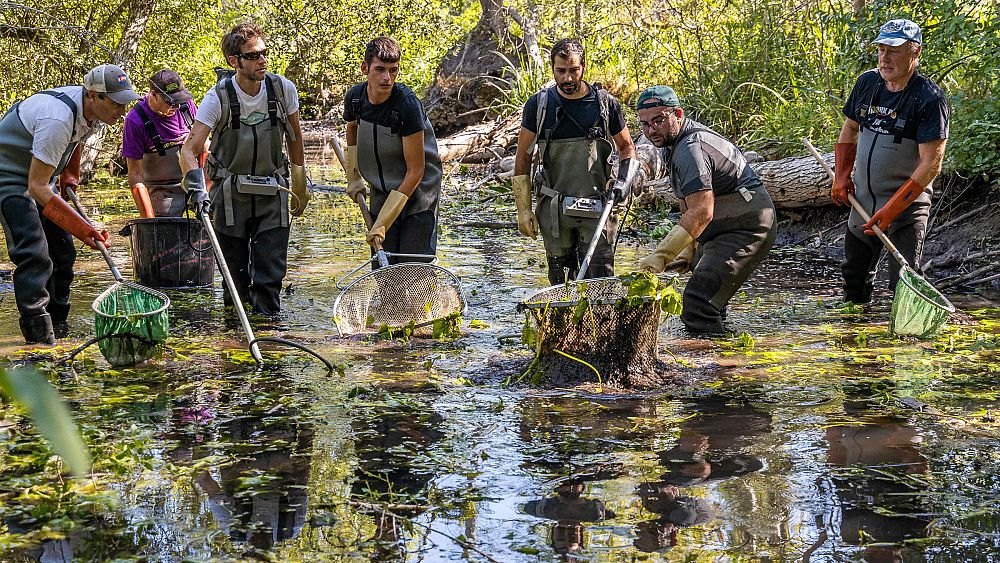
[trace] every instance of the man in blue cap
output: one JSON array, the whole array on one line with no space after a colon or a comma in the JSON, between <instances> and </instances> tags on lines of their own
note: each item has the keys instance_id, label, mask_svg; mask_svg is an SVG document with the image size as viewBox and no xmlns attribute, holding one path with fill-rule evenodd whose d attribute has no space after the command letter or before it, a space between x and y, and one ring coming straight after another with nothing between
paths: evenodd
<instances>
[{"instance_id":1,"label":"man in blue cap","mask_svg":"<svg viewBox=\"0 0 1000 563\"><path fill-rule=\"evenodd\" d=\"M884 24L873 43L878 49L878 67L861 74L842 110L846 120L835 146L835 177L831 197L836 204L849 205L848 195L853 194L872 219L866 223L855 210L851 209L844 243L845 257L841 267L844 280L844 299L854 303L868 303L871 299L877 267L883 247L871 228L876 225L887 234L905 258L915 267L919 262L928 218L933 181L940 172L949 128L950 110L942 89L918 71L918 61L922 48L922 34L918 25L907 19L895 19ZM894 288L898 280L898 270L890 267L890 287Z\"/></svg>"},{"instance_id":2,"label":"man in blue cap","mask_svg":"<svg viewBox=\"0 0 1000 563\"><path fill-rule=\"evenodd\" d=\"M647 272L660 273L678 259L686 260L693 271L684 291L681 320L691 334L711 334L724 332L723 322L728 302L768 253L776 235L775 210L770 196L740 150L728 140L699 122L686 117L674 90L667 86L652 86L641 93L637 101L640 127L651 143L661 150L656 154L639 153L652 178L669 175L670 184L680 202L681 218L653 252L638 265ZM661 159L665 165L647 159Z\"/></svg>"}]
</instances>

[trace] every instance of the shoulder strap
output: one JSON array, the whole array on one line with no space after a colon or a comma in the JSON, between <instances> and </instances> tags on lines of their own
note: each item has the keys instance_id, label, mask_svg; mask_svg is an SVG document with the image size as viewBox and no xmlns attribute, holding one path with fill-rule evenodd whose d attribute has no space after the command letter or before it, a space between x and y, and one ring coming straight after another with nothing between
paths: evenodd
<instances>
[{"instance_id":1,"label":"shoulder strap","mask_svg":"<svg viewBox=\"0 0 1000 563\"><path fill-rule=\"evenodd\" d=\"M266 92L269 118L271 122L272 127L277 125L278 121L278 104L275 92L274 82L269 74L265 74L264 84Z\"/></svg>"},{"instance_id":2,"label":"shoulder strap","mask_svg":"<svg viewBox=\"0 0 1000 563\"><path fill-rule=\"evenodd\" d=\"M224 79L224 87L227 94L229 115L229 126L233 129L238 129L240 126L240 115L241 113L239 101L232 78ZM220 102L225 107L225 103L220 96Z\"/></svg>"},{"instance_id":3,"label":"shoulder strap","mask_svg":"<svg viewBox=\"0 0 1000 563\"><path fill-rule=\"evenodd\" d=\"M45 90L40 92L41 93L51 96L59 100L69 107L73 115L71 138L75 137L78 114L78 107L74 100L64 93L52 90ZM86 88L83 91L84 97L86 94Z\"/></svg>"},{"instance_id":4,"label":"shoulder strap","mask_svg":"<svg viewBox=\"0 0 1000 563\"><path fill-rule=\"evenodd\" d=\"M601 83L596 83L592 86L596 88L600 109L599 121L606 137L610 142L611 136L609 129L609 93L602 87Z\"/></svg>"},{"instance_id":5,"label":"shoulder strap","mask_svg":"<svg viewBox=\"0 0 1000 563\"><path fill-rule=\"evenodd\" d=\"M185 102L180 106L179 110L181 113L182 119L189 130L193 127L194 122L194 118L191 113L190 104L189 102Z\"/></svg>"},{"instance_id":6,"label":"shoulder strap","mask_svg":"<svg viewBox=\"0 0 1000 563\"><path fill-rule=\"evenodd\" d=\"M149 136L155 147L159 156L166 156L165 148L163 144L162 138L156 130L148 114L142 108L140 105L136 104L135 109L138 114L143 121L143 124L148 136Z\"/></svg>"},{"instance_id":7,"label":"shoulder strap","mask_svg":"<svg viewBox=\"0 0 1000 563\"><path fill-rule=\"evenodd\" d=\"M543 88L537 93L536 118L536 131L535 136L528 149L529 156L534 154L537 142L542 133L542 128L544 124L546 116L548 103L548 92L549 88Z\"/></svg>"}]
</instances>

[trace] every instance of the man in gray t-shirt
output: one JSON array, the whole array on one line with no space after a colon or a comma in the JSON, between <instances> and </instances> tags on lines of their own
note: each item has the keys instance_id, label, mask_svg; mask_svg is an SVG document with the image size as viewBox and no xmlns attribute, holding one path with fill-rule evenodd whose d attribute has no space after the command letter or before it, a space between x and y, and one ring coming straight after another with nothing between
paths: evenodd
<instances>
[{"instance_id":1,"label":"man in gray t-shirt","mask_svg":"<svg viewBox=\"0 0 1000 563\"><path fill-rule=\"evenodd\" d=\"M665 161L666 167L654 162L643 162L649 170L669 176L672 188L680 200L681 218L653 252L639 264L647 272L661 273L678 258L685 260L693 272L684 292L681 320L691 333L719 333L725 331L722 324L728 302L770 250L776 234L775 211L770 196L737 147L716 132L685 116L675 92L669 86L652 86L639 95L637 103L641 128L653 145L661 149L652 155ZM640 151L640 158L650 156L649 152Z\"/></svg>"}]
</instances>

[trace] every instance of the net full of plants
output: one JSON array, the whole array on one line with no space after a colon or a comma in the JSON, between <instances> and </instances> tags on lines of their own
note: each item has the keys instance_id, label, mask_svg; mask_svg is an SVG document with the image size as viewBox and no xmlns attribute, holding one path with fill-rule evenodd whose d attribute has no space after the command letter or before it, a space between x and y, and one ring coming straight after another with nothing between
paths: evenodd
<instances>
[{"instance_id":1,"label":"net full of plants","mask_svg":"<svg viewBox=\"0 0 1000 563\"><path fill-rule=\"evenodd\" d=\"M535 350L535 356L526 372L519 379L539 383L544 376L553 383L591 381L616 385L643 386L653 381L657 356L657 335L662 314L677 315L681 309L681 301L674 278L662 279L652 274L635 273L616 277L592 279L543 289L522 302L520 307L525 313L522 336L523 343Z\"/></svg>"}]
</instances>

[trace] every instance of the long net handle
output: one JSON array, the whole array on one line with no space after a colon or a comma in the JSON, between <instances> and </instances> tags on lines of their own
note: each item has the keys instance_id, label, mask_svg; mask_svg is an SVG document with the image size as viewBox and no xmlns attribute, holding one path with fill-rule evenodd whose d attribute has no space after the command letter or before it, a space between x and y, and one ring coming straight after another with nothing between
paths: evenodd
<instances>
[{"instance_id":1,"label":"long net handle","mask_svg":"<svg viewBox=\"0 0 1000 563\"><path fill-rule=\"evenodd\" d=\"M212 245L218 266L231 297L234 306L247 339L249 349L254 360L259 364L263 364L263 359L260 353L259 348L243 306L242 300L236 290L235 285L231 277L225 257L218 242L211 220L203 210L199 210L197 215L202 222Z\"/></svg>"},{"instance_id":2,"label":"long net handle","mask_svg":"<svg viewBox=\"0 0 1000 563\"><path fill-rule=\"evenodd\" d=\"M366 227L370 230L374 224L374 220L363 195L359 195L356 200ZM337 135L333 135L332 140L335 153L343 169L347 171L346 157L345 156ZM380 243L376 242L373 246L376 252L376 256L380 267L385 267L389 266L387 257Z\"/></svg>"},{"instance_id":3,"label":"long net handle","mask_svg":"<svg viewBox=\"0 0 1000 563\"><path fill-rule=\"evenodd\" d=\"M117 282L123 282L124 280L122 275L116 266L106 246L102 241L95 239L98 248ZM70 186L66 186L65 191L69 196L74 206L83 219L93 227L93 223L81 204L74 190Z\"/></svg>"},{"instance_id":4,"label":"long net handle","mask_svg":"<svg viewBox=\"0 0 1000 563\"><path fill-rule=\"evenodd\" d=\"M613 209L614 199L612 198L605 206L592 239L589 244L588 249L582 262L575 281L581 281L586 279L586 274L597 245L604 231L604 227Z\"/></svg>"},{"instance_id":5,"label":"long net handle","mask_svg":"<svg viewBox=\"0 0 1000 563\"><path fill-rule=\"evenodd\" d=\"M895 246L878 225L872 225L872 229L876 234L886 248L902 267L909 267L908 261L902 255ZM832 182L836 181L834 172L811 143L808 138L803 138L803 142L815 158L827 172ZM870 221L871 218L852 193L848 193L848 198L853 208L866 223Z\"/></svg>"}]
</instances>

